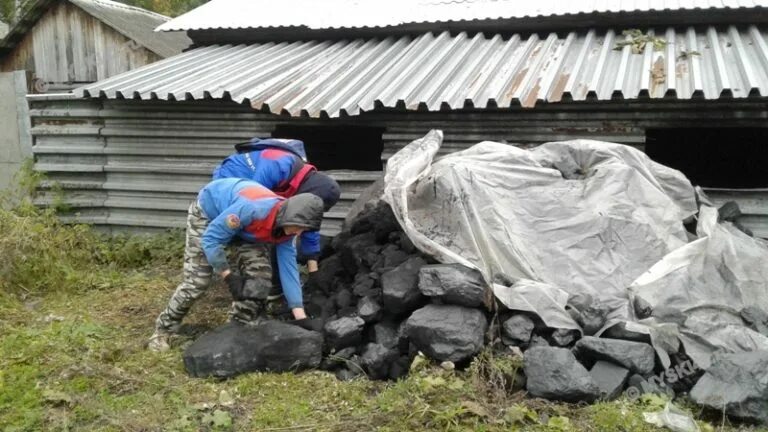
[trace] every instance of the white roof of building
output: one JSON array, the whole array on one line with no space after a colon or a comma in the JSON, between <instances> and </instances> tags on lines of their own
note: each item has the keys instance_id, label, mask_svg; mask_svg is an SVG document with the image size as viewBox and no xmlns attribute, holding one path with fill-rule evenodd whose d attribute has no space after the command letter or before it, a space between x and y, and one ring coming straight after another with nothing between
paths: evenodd
<instances>
[{"instance_id":1,"label":"white roof of building","mask_svg":"<svg viewBox=\"0 0 768 432\"><path fill-rule=\"evenodd\" d=\"M716 10L746 8L768 7L768 0L536 0L532 1L516 0L275 0L213 0L160 26L159 31L293 27L324 29L387 27L416 23L430 23L498 19L508 19L578 15L601 13L623 13L677 10Z\"/></svg>"}]
</instances>

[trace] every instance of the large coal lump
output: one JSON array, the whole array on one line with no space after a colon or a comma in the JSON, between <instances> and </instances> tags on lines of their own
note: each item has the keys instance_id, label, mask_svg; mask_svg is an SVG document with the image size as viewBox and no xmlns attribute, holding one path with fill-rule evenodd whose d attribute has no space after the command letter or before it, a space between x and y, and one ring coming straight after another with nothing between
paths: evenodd
<instances>
[{"instance_id":1,"label":"large coal lump","mask_svg":"<svg viewBox=\"0 0 768 432\"><path fill-rule=\"evenodd\" d=\"M374 343L370 343L366 345L360 358L362 365L365 369L370 377L374 379L384 379L388 378L391 365L399 357L399 353L396 348L389 348L379 344Z\"/></svg>"},{"instance_id":2,"label":"large coal lump","mask_svg":"<svg viewBox=\"0 0 768 432\"><path fill-rule=\"evenodd\" d=\"M377 201L379 202L367 204L365 208L356 219L352 221L350 229L353 234L365 233L372 232L378 242L385 242L391 232L400 230L399 224L390 206L385 201Z\"/></svg>"},{"instance_id":3,"label":"large coal lump","mask_svg":"<svg viewBox=\"0 0 768 432\"><path fill-rule=\"evenodd\" d=\"M382 302L386 311L396 314L403 314L411 311L419 307L424 301L424 297L417 287L419 270L427 263L421 257L414 257L409 259L395 268L383 274L381 278L382 292Z\"/></svg>"},{"instance_id":4,"label":"large coal lump","mask_svg":"<svg viewBox=\"0 0 768 432\"><path fill-rule=\"evenodd\" d=\"M653 372L655 364L655 352L652 346L643 343L612 339L600 338L589 336L585 336L577 342L574 347L574 352L579 358L588 362L600 360L608 361L622 366L633 372L646 376Z\"/></svg>"},{"instance_id":5,"label":"large coal lump","mask_svg":"<svg viewBox=\"0 0 768 432\"><path fill-rule=\"evenodd\" d=\"M710 367L693 388L690 393L691 398L697 403L710 407L719 411L724 410L729 415L753 422L768 423L768 351L757 351L756 352L721 354L716 354Z\"/></svg>"},{"instance_id":6,"label":"large coal lump","mask_svg":"<svg viewBox=\"0 0 768 432\"><path fill-rule=\"evenodd\" d=\"M597 361L590 371L591 376L600 389L602 400L612 400L619 396L629 378L630 371L627 369L609 362L601 361Z\"/></svg>"},{"instance_id":7,"label":"large coal lump","mask_svg":"<svg viewBox=\"0 0 768 432\"><path fill-rule=\"evenodd\" d=\"M507 319L502 326L502 342L507 345L527 345L531 338L535 325L532 319L525 315L521 314L516 314Z\"/></svg>"},{"instance_id":8,"label":"large coal lump","mask_svg":"<svg viewBox=\"0 0 768 432\"><path fill-rule=\"evenodd\" d=\"M361 317L343 317L326 323L324 327L324 331L329 346L334 349L339 350L346 347L358 344L362 338L362 333L365 322Z\"/></svg>"},{"instance_id":9,"label":"large coal lump","mask_svg":"<svg viewBox=\"0 0 768 432\"><path fill-rule=\"evenodd\" d=\"M183 356L185 367L189 374L196 377L214 376L219 377L231 377L245 372L260 371L273 371L277 372L313 368L317 368L320 364L322 356L323 338L320 333L309 331L296 326L276 321L270 321L256 327L250 327L234 322L226 324L202 336L186 349Z\"/></svg>"},{"instance_id":10,"label":"large coal lump","mask_svg":"<svg viewBox=\"0 0 768 432\"><path fill-rule=\"evenodd\" d=\"M589 373L577 360L570 350L563 348L539 346L527 349L524 358L524 371L527 378L527 389L532 396L569 402L577 402L581 401L592 402L599 398L601 393L600 389L594 381Z\"/></svg>"},{"instance_id":11,"label":"large coal lump","mask_svg":"<svg viewBox=\"0 0 768 432\"><path fill-rule=\"evenodd\" d=\"M480 307L484 306L485 290L486 286L479 271L459 264L426 265L420 269L418 287L425 296L436 298L445 303L471 307Z\"/></svg>"},{"instance_id":12,"label":"large coal lump","mask_svg":"<svg viewBox=\"0 0 768 432\"><path fill-rule=\"evenodd\" d=\"M407 336L414 345L428 356L436 360L457 362L468 359L482 349L487 323L485 315L481 310L452 305L440 305L430 304L414 312L407 321L405 327L405 332Z\"/></svg>"}]
</instances>

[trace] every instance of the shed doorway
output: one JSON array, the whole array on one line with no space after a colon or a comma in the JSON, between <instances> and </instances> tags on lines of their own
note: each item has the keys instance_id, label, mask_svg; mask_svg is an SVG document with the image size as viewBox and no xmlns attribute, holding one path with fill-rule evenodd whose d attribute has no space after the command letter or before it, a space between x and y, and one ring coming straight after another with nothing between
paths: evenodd
<instances>
[{"instance_id":1,"label":"shed doorway","mask_svg":"<svg viewBox=\"0 0 768 432\"><path fill-rule=\"evenodd\" d=\"M382 171L383 167L381 157L383 150L382 134L384 129L375 127L323 125L314 126L284 124L286 125L277 125L272 135L276 138L290 138L302 140L305 144L308 160L321 171L337 170Z\"/></svg>"},{"instance_id":2,"label":"shed doorway","mask_svg":"<svg viewBox=\"0 0 768 432\"><path fill-rule=\"evenodd\" d=\"M768 128L682 128L678 129L647 129L645 153L655 161L682 171L693 184L707 188L751 189L768 187Z\"/></svg>"}]
</instances>

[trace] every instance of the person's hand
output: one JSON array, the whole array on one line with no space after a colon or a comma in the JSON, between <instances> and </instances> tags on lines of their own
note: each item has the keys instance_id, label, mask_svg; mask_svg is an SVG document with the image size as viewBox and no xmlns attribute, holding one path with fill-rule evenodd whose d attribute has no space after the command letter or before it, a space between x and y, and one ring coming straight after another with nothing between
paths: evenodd
<instances>
[{"instance_id":1,"label":"person's hand","mask_svg":"<svg viewBox=\"0 0 768 432\"><path fill-rule=\"evenodd\" d=\"M245 282L244 278L238 274L231 271L224 279L233 298L237 301L245 300L243 294Z\"/></svg>"},{"instance_id":2,"label":"person's hand","mask_svg":"<svg viewBox=\"0 0 768 432\"><path fill-rule=\"evenodd\" d=\"M311 274L317 272L319 268L318 260L315 258L311 258L307 260L307 269L310 275Z\"/></svg>"}]
</instances>

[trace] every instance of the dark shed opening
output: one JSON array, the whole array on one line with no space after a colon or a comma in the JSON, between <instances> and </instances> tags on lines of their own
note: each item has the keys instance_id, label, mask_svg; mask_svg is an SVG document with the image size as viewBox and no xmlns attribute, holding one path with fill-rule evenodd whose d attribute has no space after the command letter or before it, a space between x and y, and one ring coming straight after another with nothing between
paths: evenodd
<instances>
[{"instance_id":1,"label":"dark shed opening","mask_svg":"<svg viewBox=\"0 0 768 432\"><path fill-rule=\"evenodd\" d=\"M308 160L320 170L333 170L346 169L366 171L381 171L383 167L381 157L383 150L382 136L384 128L357 126L326 126L316 125L310 126L285 124L277 125L272 135L276 138L290 138L302 140L305 144Z\"/></svg>"},{"instance_id":2,"label":"dark shed opening","mask_svg":"<svg viewBox=\"0 0 768 432\"><path fill-rule=\"evenodd\" d=\"M713 188L768 188L768 128L683 128L681 129L648 129L646 133L646 144L645 148L647 155L655 161L682 171L694 185Z\"/></svg>"}]
</instances>

